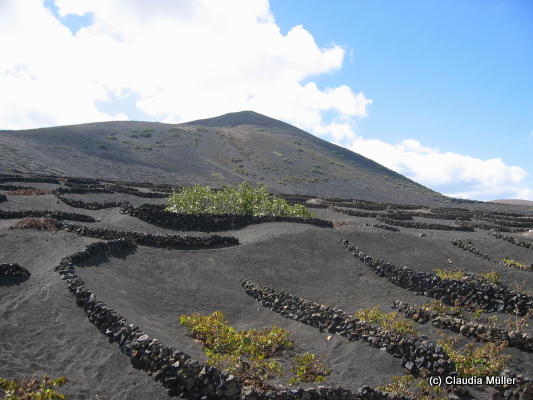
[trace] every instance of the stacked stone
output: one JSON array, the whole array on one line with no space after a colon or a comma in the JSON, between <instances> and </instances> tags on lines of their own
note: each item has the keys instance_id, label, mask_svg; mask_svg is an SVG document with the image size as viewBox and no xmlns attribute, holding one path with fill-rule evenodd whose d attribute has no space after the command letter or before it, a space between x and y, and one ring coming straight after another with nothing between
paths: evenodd
<instances>
[{"instance_id":1,"label":"stacked stone","mask_svg":"<svg viewBox=\"0 0 533 400\"><path fill-rule=\"evenodd\" d=\"M481 218L485 221L493 223L497 225L502 226L520 228L528 228L533 227L533 222L528 220L522 221L513 221L484 217L486 218Z\"/></svg>"},{"instance_id":2,"label":"stacked stone","mask_svg":"<svg viewBox=\"0 0 533 400\"><path fill-rule=\"evenodd\" d=\"M164 206L156 206L145 204L139 207L128 204L123 204L120 210L120 213L136 217L146 222L158 225L190 230L201 230L205 231L218 230L226 230L246 226L252 224L268 222L285 222L304 223L327 227L333 227L333 222L316 218L306 218L279 216L257 216L234 214L180 214L163 210Z\"/></svg>"},{"instance_id":3,"label":"stacked stone","mask_svg":"<svg viewBox=\"0 0 533 400\"><path fill-rule=\"evenodd\" d=\"M467 222L460 220L456 219L455 224L465 228L468 227L474 229L474 228L486 230L494 230L504 232L516 232L516 230L511 229L501 225L485 224L479 223Z\"/></svg>"},{"instance_id":4,"label":"stacked stone","mask_svg":"<svg viewBox=\"0 0 533 400\"><path fill-rule=\"evenodd\" d=\"M321 330L347 337L351 341L362 339L371 346L385 351L395 357L402 358L402 365L412 373L416 373L421 368L428 369L432 375L446 376L455 370L454 363L443 350L441 346L415 336L409 336L403 335L376 327L353 316L349 316L338 309L308 301L287 293L256 285L241 277L241 283L246 293L258 301L264 306L278 313L287 318L301 322Z\"/></svg>"},{"instance_id":5,"label":"stacked stone","mask_svg":"<svg viewBox=\"0 0 533 400\"><path fill-rule=\"evenodd\" d=\"M456 246L460 248L465 251L469 252L482 258L486 260L493 261L494 261L489 255L482 252L478 249L469 244L465 243L460 240L456 239L452 239L450 242L455 246Z\"/></svg>"},{"instance_id":6,"label":"stacked stone","mask_svg":"<svg viewBox=\"0 0 533 400\"><path fill-rule=\"evenodd\" d=\"M527 333L479 324L473 321L468 321L459 317L457 312L452 314L441 313L427 308L411 305L406 302L397 300L393 303L392 308L397 310L406 316L422 324L430 322L435 327L441 329L446 329L463 334L464 336L486 342L500 342L507 341L509 345L527 351L533 351L533 336Z\"/></svg>"},{"instance_id":7,"label":"stacked stone","mask_svg":"<svg viewBox=\"0 0 533 400\"><path fill-rule=\"evenodd\" d=\"M533 297L526 294L514 292L502 286L484 284L477 282L443 279L434 275L422 272L415 272L406 266L397 266L383 260L374 258L361 251L347 240L341 239L345 247L356 257L381 277L386 277L391 282L406 289L428 297L440 299L446 304L460 304L484 309L489 312L493 311L515 313L519 316L525 315L533 306Z\"/></svg>"},{"instance_id":8,"label":"stacked stone","mask_svg":"<svg viewBox=\"0 0 533 400\"><path fill-rule=\"evenodd\" d=\"M363 226L369 226L383 229L395 232L399 232L400 231L399 229L392 226L390 226L383 224L380 223L376 224L363 224Z\"/></svg>"},{"instance_id":9,"label":"stacked stone","mask_svg":"<svg viewBox=\"0 0 533 400\"><path fill-rule=\"evenodd\" d=\"M456 226L437 224L430 224L422 222L417 222L399 221L388 218L382 217L378 217L377 220L385 223L391 225L399 226L408 228L421 229L443 230L454 231L466 231L473 232L475 231L473 227L463 226Z\"/></svg>"},{"instance_id":10,"label":"stacked stone","mask_svg":"<svg viewBox=\"0 0 533 400\"><path fill-rule=\"evenodd\" d=\"M17 263L4 263L0 264L0 276L30 276L31 274L27 269L21 266Z\"/></svg>"},{"instance_id":11,"label":"stacked stone","mask_svg":"<svg viewBox=\"0 0 533 400\"><path fill-rule=\"evenodd\" d=\"M40 211L34 210L20 211L0 210L0 219L16 219L32 217L33 218L53 218L59 220L68 220L82 222L95 222L95 219L91 216L81 214L64 212L60 211Z\"/></svg>"},{"instance_id":12,"label":"stacked stone","mask_svg":"<svg viewBox=\"0 0 533 400\"><path fill-rule=\"evenodd\" d=\"M219 244L239 244L239 239L233 236L226 236L214 235L197 237L185 235L183 236L175 234L153 234L131 231L125 231L103 228L95 228L67 223L57 223L57 227L66 231L75 233L80 236L87 236L106 240L127 239L131 240L139 244L144 244L166 246L205 246Z\"/></svg>"},{"instance_id":13,"label":"stacked stone","mask_svg":"<svg viewBox=\"0 0 533 400\"><path fill-rule=\"evenodd\" d=\"M127 204L127 202L122 202L118 201L108 202L107 201L101 202L87 202L80 200L70 199L64 196L57 192L53 192L56 198L64 203L69 206L75 208L81 208L91 210L96 210L109 208L118 207L122 206L123 204Z\"/></svg>"},{"instance_id":14,"label":"stacked stone","mask_svg":"<svg viewBox=\"0 0 533 400\"><path fill-rule=\"evenodd\" d=\"M20 185L0 185L0 190L11 191L13 191L23 189L36 190L36 188L30 186Z\"/></svg>"},{"instance_id":15,"label":"stacked stone","mask_svg":"<svg viewBox=\"0 0 533 400\"><path fill-rule=\"evenodd\" d=\"M89 185L83 184L71 184L67 186L54 189L51 193L55 195L58 194L75 194L98 193L106 193L111 194L115 192L104 188L100 186Z\"/></svg>"},{"instance_id":16,"label":"stacked stone","mask_svg":"<svg viewBox=\"0 0 533 400\"><path fill-rule=\"evenodd\" d=\"M533 400L533 380L526 378L522 375L518 375L509 369L503 371L502 376L512 379L515 379L515 383L506 385L495 385L492 393L491 400Z\"/></svg>"},{"instance_id":17,"label":"stacked stone","mask_svg":"<svg viewBox=\"0 0 533 400\"><path fill-rule=\"evenodd\" d=\"M57 178L43 175L37 175L30 177L24 177L16 175L8 175L0 174L0 182L24 182L43 183L47 183L60 184L60 182Z\"/></svg>"},{"instance_id":18,"label":"stacked stone","mask_svg":"<svg viewBox=\"0 0 533 400\"><path fill-rule=\"evenodd\" d=\"M518 246L533 249L533 242L529 242L516 239L511 236L507 235L503 235L499 233L496 231L492 231L488 234L498 239L506 240L507 241Z\"/></svg>"},{"instance_id":19,"label":"stacked stone","mask_svg":"<svg viewBox=\"0 0 533 400\"><path fill-rule=\"evenodd\" d=\"M329 206L328 209L335 212L341 213L352 216L361 217L366 217L375 218L384 214L377 212L360 211L354 210L348 210L333 206Z\"/></svg>"}]
</instances>

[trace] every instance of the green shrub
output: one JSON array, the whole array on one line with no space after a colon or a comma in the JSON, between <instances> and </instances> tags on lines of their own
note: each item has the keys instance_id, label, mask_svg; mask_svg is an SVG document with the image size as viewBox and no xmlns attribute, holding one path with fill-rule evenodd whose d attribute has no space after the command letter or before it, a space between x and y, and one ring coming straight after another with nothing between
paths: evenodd
<instances>
[{"instance_id":1,"label":"green shrub","mask_svg":"<svg viewBox=\"0 0 533 400\"><path fill-rule=\"evenodd\" d=\"M295 373L296 377L289 380L289 384L293 385L299 382L319 382L326 381L325 375L328 375L331 371L321 361L321 357L311 353L304 353L303 355L294 357L294 362L290 370Z\"/></svg>"},{"instance_id":2,"label":"green shrub","mask_svg":"<svg viewBox=\"0 0 533 400\"><path fill-rule=\"evenodd\" d=\"M209 364L222 369L227 369L231 372L237 374L242 378L247 375L264 379L282 375L282 368L278 361L269 361L268 359L278 354L282 351L294 347L289 338L291 331L275 326L270 329L241 331L237 331L232 327L228 326L224 316L221 312L216 311L206 317L195 313L188 316L180 315L180 323L189 327L192 337L204 345Z\"/></svg>"},{"instance_id":3,"label":"green shrub","mask_svg":"<svg viewBox=\"0 0 533 400\"><path fill-rule=\"evenodd\" d=\"M385 314L380 310L379 306L376 306L371 309L363 309L355 313L356 317L363 321L380 325L383 329L392 331L401 334L407 334L414 335L418 334L413 321L397 320L398 312L393 312Z\"/></svg>"},{"instance_id":4,"label":"green shrub","mask_svg":"<svg viewBox=\"0 0 533 400\"><path fill-rule=\"evenodd\" d=\"M170 196L168 200L170 205L165 210L186 214L193 214L206 213L221 214L228 213L263 216L264 215L272 215L302 217L309 218L316 216L306 210L303 205L299 205L289 206L285 200L275 197L271 197L268 192L266 187L262 185L255 187L251 186L248 182L244 182L237 188L227 188L221 191L213 191L208 187L204 187L197 185L191 188L185 188L179 193Z\"/></svg>"},{"instance_id":5,"label":"green shrub","mask_svg":"<svg viewBox=\"0 0 533 400\"><path fill-rule=\"evenodd\" d=\"M54 380L45 375L42 381L36 380L34 377L29 380L23 379L21 383L16 380L10 381L0 377L0 389L4 389L4 400L63 400L67 398L53 389L57 386L62 386L66 381L65 377L58 378Z\"/></svg>"},{"instance_id":6,"label":"green shrub","mask_svg":"<svg viewBox=\"0 0 533 400\"><path fill-rule=\"evenodd\" d=\"M108 149L107 145L103 144L98 144L98 145L97 147L101 149L106 150Z\"/></svg>"},{"instance_id":7,"label":"green shrub","mask_svg":"<svg viewBox=\"0 0 533 400\"><path fill-rule=\"evenodd\" d=\"M439 269L435 269L433 270L437 273L435 274L442 279L458 280L462 280L466 277L465 273L459 270L449 270Z\"/></svg>"},{"instance_id":8,"label":"green shrub","mask_svg":"<svg viewBox=\"0 0 533 400\"><path fill-rule=\"evenodd\" d=\"M455 339L451 339L446 335L439 332L442 339L438 342L450 358L454 361L456 370L460 378L496 376L504 369L511 358L511 355L503 355L499 354L507 347L508 342L488 342L476 347L473 341L458 350L453 349L461 337L457 336Z\"/></svg>"},{"instance_id":9,"label":"green shrub","mask_svg":"<svg viewBox=\"0 0 533 400\"><path fill-rule=\"evenodd\" d=\"M448 398L445 391L438 386L431 386L424 380L420 379L415 384L415 377L410 375L403 376L398 376L392 377L393 383L384 386L380 386L377 388L388 393L394 393L398 396L410 397L416 400L447 400ZM414 385L414 388L410 387Z\"/></svg>"},{"instance_id":10,"label":"green shrub","mask_svg":"<svg viewBox=\"0 0 533 400\"><path fill-rule=\"evenodd\" d=\"M138 138L138 135L135 133L133 133L128 136L131 138Z\"/></svg>"}]
</instances>

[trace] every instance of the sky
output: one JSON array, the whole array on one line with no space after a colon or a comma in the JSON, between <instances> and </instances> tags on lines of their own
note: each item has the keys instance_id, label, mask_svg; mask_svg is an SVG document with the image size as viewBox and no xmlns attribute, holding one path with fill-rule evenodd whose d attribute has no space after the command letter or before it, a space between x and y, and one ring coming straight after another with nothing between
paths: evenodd
<instances>
[{"instance_id":1,"label":"sky","mask_svg":"<svg viewBox=\"0 0 533 400\"><path fill-rule=\"evenodd\" d=\"M333 1L229 0L0 0L0 129L24 129L115 120L131 120L179 123L249 109L289 123L319 137L346 147L447 196L483 200L511 198L533 200L533 0L339 0Z\"/></svg>"}]
</instances>

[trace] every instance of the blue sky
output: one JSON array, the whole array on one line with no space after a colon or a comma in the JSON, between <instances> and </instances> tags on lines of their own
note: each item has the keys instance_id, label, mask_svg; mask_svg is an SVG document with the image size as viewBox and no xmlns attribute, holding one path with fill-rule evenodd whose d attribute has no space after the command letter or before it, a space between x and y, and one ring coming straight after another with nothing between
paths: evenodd
<instances>
[{"instance_id":1,"label":"blue sky","mask_svg":"<svg viewBox=\"0 0 533 400\"><path fill-rule=\"evenodd\" d=\"M371 1L324 1L206 0L173 2L162 0L147 3L140 0L10 0L0 3L0 43L7 44L0 66L0 129L19 129L120 119L172 122L181 122L249 109L289 122L311 133L344 146L447 195L485 200L505 198L533 199L533 2L527 0Z\"/></svg>"}]
</instances>

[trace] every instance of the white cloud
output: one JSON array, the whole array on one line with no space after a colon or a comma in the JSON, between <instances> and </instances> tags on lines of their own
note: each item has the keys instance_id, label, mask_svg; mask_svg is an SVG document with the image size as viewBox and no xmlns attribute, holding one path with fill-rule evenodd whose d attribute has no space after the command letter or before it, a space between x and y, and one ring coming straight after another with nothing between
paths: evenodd
<instances>
[{"instance_id":1,"label":"white cloud","mask_svg":"<svg viewBox=\"0 0 533 400\"><path fill-rule=\"evenodd\" d=\"M130 94L138 96L137 109L156 118L171 122L179 122L218 115L229 112L251 109L279 119L290 119L305 125L314 120L322 123L322 111L333 110L345 116L363 117L371 101L346 86L319 90L314 83L302 84L303 79L340 69L344 58L344 50L338 46L322 49L318 48L311 34L300 26L295 26L284 37L275 23L267 0L209 0L170 2L163 0L148 2L140 0L55 0L60 15L92 13L93 25L80 29L74 36L38 0L9 0L0 4L0 15L8 16L9 24L0 24L0 42L2 46L2 59L0 63L0 127L13 129L124 118L123 114L111 116L97 110L95 103Z\"/></svg>"},{"instance_id":2,"label":"white cloud","mask_svg":"<svg viewBox=\"0 0 533 400\"><path fill-rule=\"evenodd\" d=\"M483 200L492 200L502 195L506 197L516 196L520 193L527 194L528 189L522 188L522 182L528 174L524 169L516 166L508 166L500 159L492 159L484 160L449 152L442 153L437 149L426 147L416 140L405 140L397 145L392 145L376 139L366 139L355 136L346 147L418 182L450 196Z\"/></svg>"}]
</instances>

